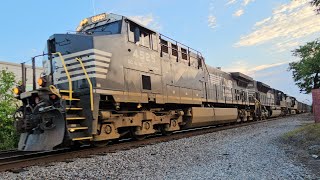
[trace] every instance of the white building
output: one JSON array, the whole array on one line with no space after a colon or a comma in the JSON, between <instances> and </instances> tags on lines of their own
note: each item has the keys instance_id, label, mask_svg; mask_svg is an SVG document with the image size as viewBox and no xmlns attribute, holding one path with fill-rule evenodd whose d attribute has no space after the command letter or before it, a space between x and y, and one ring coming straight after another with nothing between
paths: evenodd
<instances>
[{"instance_id":1,"label":"white building","mask_svg":"<svg viewBox=\"0 0 320 180\"><path fill-rule=\"evenodd\" d=\"M0 70L5 69L6 69L9 71L14 73L16 78L16 82L18 82L22 80L22 71L21 64L16 63L6 62L0 61ZM33 86L33 81L32 74L33 76L32 67L33 66L27 65L25 66L27 70L26 71L26 90L32 90ZM43 69L38 67L36 69L36 82L40 75L43 71ZM38 88L38 85L37 86Z\"/></svg>"}]
</instances>

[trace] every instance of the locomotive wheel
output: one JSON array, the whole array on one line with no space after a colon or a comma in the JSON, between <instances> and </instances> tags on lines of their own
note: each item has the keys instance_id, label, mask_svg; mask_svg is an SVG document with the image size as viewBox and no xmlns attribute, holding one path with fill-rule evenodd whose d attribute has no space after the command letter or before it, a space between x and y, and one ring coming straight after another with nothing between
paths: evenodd
<instances>
[{"instance_id":1,"label":"locomotive wheel","mask_svg":"<svg viewBox=\"0 0 320 180\"><path fill-rule=\"evenodd\" d=\"M162 135L167 136L168 136L172 135L173 131L166 131L164 126L163 125L160 129L160 130L162 134Z\"/></svg>"},{"instance_id":2,"label":"locomotive wheel","mask_svg":"<svg viewBox=\"0 0 320 180\"><path fill-rule=\"evenodd\" d=\"M266 114L265 116L264 114L262 117L262 120L266 120L267 118Z\"/></svg>"},{"instance_id":3,"label":"locomotive wheel","mask_svg":"<svg viewBox=\"0 0 320 180\"><path fill-rule=\"evenodd\" d=\"M164 131L163 130L162 135L167 136L169 136L173 134L173 132L171 131Z\"/></svg>"},{"instance_id":4,"label":"locomotive wheel","mask_svg":"<svg viewBox=\"0 0 320 180\"><path fill-rule=\"evenodd\" d=\"M83 142L78 141L74 141L72 142L71 143L71 147L70 145L71 149L79 149L84 145L88 145L83 143Z\"/></svg>"},{"instance_id":5,"label":"locomotive wheel","mask_svg":"<svg viewBox=\"0 0 320 180\"><path fill-rule=\"evenodd\" d=\"M83 140L85 141L79 141L80 144L85 145L90 145L92 143L89 141Z\"/></svg>"},{"instance_id":6,"label":"locomotive wheel","mask_svg":"<svg viewBox=\"0 0 320 180\"><path fill-rule=\"evenodd\" d=\"M135 139L136 140L143 140L148 136L146 135L136 135L135 132L135 128L131 128L130 131L131 137Z\"/></svg>"},{"instance_id":7,"label":"locomotive wheel","mask_svg":"<svg viewBox=\"0 0 320 180\"><path fill-rule=\"evenodd\" d=\"M109 140L104 140L102 141L95 141L91 142L91 145L95 147L104 147L111 143L111 141Z\"/></svg>"},{"instance_id":8,"label":"locomotive wheel","mask_svg":"<svg viewBox=\"0 0 320 180\"><path fill-rule=\"evenodd\" d=\"M138 141L143 140L148 136L144 135L132 135L132 137L136 140L140 140Z\"/></svg>"}]
</instances>

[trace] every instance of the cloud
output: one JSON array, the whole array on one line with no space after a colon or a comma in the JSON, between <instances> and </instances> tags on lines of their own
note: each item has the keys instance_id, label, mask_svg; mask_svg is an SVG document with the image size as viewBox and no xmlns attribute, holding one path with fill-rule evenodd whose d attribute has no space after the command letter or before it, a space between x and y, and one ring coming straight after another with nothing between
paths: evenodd
<instances>
[{"instance_id":1,"label":"cloud","mask_svg":"<svg viewBox=\"0 0 320 180\"><path fill-rule=\"evenodd\" d=\"M231 65L224 67L222 67L222 70L228 72L240 72L245 73L249 70L248 69L249 64L244 60L237 60L239 61L235 61L231 63Z\"/></svg>"},{"instance_id":2,"label":"cloud","mask_svg":"<svg viewBox=\"0 0 320 180\"><path fill-rule=\"evenodd\" d=\"M142 15L130 16L128 17L135 21L147 27L149 27L155 30L159 30L161 29L161 25L156 21L154 16L152 15L154 14L150 14L146 15Z\"/></svg>"},{"instance_id":3,"label":"cloud","mask_svg":"<svg viewBox=\"0 0 320 180\"><path fill-rule=\"evenodd\" d=\"M215 8L214 3L214 1L212 0L209 5L209 12L213 12Z\"/></svg>"},{"instance_id":4,"label":"cloud","mask_svg":"<svg viewBox=\"0 0 320 180\"><path fill-rule=\"evenodd\" d=\"M300 44L300 42L298 41L290 41L288 42L280 42L275 44L275 48L274 48L277 52L281 52L285 51L289 49L294 49L294 47L298 47Z\"/></svg>"},{"instance_id":5,"label":"cloud","mask_svg":"<svg viewBox=\"0 0 320 180\"><path fill-rule=\"evenodd\" d=\"M255 1L256 0L243 0L241 4L242 7L245 7L251 3ZM225 4L228 6L236 4L238 1L239 0L226 0L229 1Z\"/></svg>"},{"instance_id":6,"label":"cloud","mask_svg":"<svg viewBox=\"0 0 320 180\"><path fill-rule=\"evenodd\" d=\"M207 18L208 26L209 28L214 29L217 27L217 19L215 15L214 16L214 11L215 7L214 4L214 0L211 0L210 4L209 5L209 14Z\"/></svg>"},{"instance_id":7,"label":"cloud","mask_svg":"<svg viewBox=\"0 0 320 180\"><path fill-rule=\"evenodd\" d=\"M279 66L289 63L289 61L285 61L287 62L282 62L270 64L266 64L257 66L248 70L251 72L254 72L263 70Z\"/></svg>"},{"instance_id":8,"label":"cloud","mask_svg":"<svg viewBox=\"0 0 320 180\"><path fill-rule=\"evenodd\" d=\"M211 14L208 16L208 26L213 29L217 27L217 22L216 17Z\"/></svg>"},{"instance_id":9,"label":"cloud","mask_svg":"<svg viewBox=\"0 0 320 180\"><path fill-rule=\"evenodd\" d=\"M277 67L286 64L290 63L288 62L290 61L286 61L277 63L267 64L256 66L249 65L245 60L238 60L240 61L233 62L230 66L224 67L222 69L223 71L230 72L240 72L250 76L254 76L256 72L272 68ZM274 73L276 73L275 71Z\"/></svg>"},{"instance_id":10,"label":"cloud","mask_svg":"<svg viewBox=\"0 0 320 180\"><path fill-rule=\"evenodd\" d=\"M244 10L242 9L240 9L234 13L233 16L238 17L242 16L244 14Z\"/></svg>"},{"instance_id":11,"label":"cloud","mask_svg":"<svg viewBox=\"0 0 320 180\"><path fill-rule=\"evenodd\" d=\"M295 44L294 42L300 39L314 34L320 31L320 20L319 16L316 16L314 9L310 6L309 1L305 0L301 0L299 1L292 1L288 3L275 8L271 16L260 21L255 24L253 29L251 33L247 35L241 37L240 40L233 46L238 47L253 46L275 41L281 41L288 42L288 45L284 45L283 47L292 47L291 45Z\"/></svg>"},{"instance_id":12,"label":"cloud","mask_svg":"<svg viewBox=\"0 0 320 180\"><path fill-rule=\"evenodd\" d=\"M237 3L237 0L227 0L229 1L225 4L227 5L231 5Z\"/></svg>"},{"instance_id":13,"label":"cloud","mask_svg":"<svg viewBox=\"0 0 320 180\"><path fill-rule=\"evenodd\" d=\"M256 0L244 0L242 4L244 6L246 6L251 3L255 1Z\"/></svg>"},{"instance_id":14,"label":"cloud","mask_svg":"<svg viewBox=\"0 0 320 180\"><path fill-rule=\"evenodd\" d=\"M256 0L243 0L240 6L240 9L233 13L234 18L235 17L239 17L243 15L244 14L244 10L246 6L255 1ZM235 0L227 0L229 1L225 4L228 5L233 5L237 3L239 1Z\"/></svg>"},{"instance_id":15,"label":"cloud","mask_svg":"<svg viewBox=\"0 0 320 180\"><path fill-rule=\"evenodd\" d=\"M150 15L144 15L146 16L141 15L135 16L130 16L128 17L139 23L145 26L147 26L151 24L154 20L154 18L152 14L148 14Z\"/></svg>"}]
</instances>

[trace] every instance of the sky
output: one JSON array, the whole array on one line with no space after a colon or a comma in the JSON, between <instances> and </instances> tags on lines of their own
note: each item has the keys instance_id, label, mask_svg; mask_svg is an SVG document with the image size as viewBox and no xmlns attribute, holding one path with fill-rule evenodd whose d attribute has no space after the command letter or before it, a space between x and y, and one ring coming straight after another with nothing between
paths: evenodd
<instances>
[{"instance_id":1,"label":"sky","mask_svg":"<svg viewBox=\"0 0 320 180\"><path fill-rule=\"evenodd\" d=\"M294 85L291 75L287 70L289 62L299 60L292 56L292 51L302 45L319 37L320 27L320 15L316 15L314 8L309 5L308 0L208 0L195 1L175 0L110 0L106 1L98 0L57 0L53 1L45 0L22 1L11 0L2 2L0 7L1 23L0 36L1 40L0 47L0 61L6 61L19 63L29 60L31 56L41 54L50 35L58 33L74 32L76 28L82 19L104 12L128 16L153 29L182 43L202 52L207 64L214 67L222 67L222 70L230 72L240 71L287 93L298 97L299 100L307 103L311 102L311 96L299 93L298 87Z\"/></svg>"}]
</instances>

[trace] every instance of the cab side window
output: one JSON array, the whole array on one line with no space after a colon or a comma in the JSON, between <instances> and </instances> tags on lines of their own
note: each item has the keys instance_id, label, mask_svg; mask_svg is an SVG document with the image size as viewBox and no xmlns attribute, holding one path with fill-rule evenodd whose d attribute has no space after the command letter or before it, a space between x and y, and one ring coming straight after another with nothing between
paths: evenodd
<instances>
[{"instance_id":1,"label":"cab side window","mask_svg":"<svg viewBox=\"0 0 320 180\"><path fill-rule=\"evenodd\" d=\"M148 48L150 49L157 50L158 48L158 46L157 37L155 33L151 31L146 28L140 26L134 23L130 22L129 24L128 22L128 39L129 41Z\"/></svg>"},{"instance_id":2,"label":"cab side window","mask_svg":"<svg viewBox=\"0 0 320 180\"><path fill-rule=\"evenodd\" d=\"M140 28L137 26L131 23L129 25L128 37L130 38L128 38L130 42L139 43L140 41Z\"/></svg>"},{"instance_id":3,"label":"cab side window","mask_svg":"<svg viewBox=\"0 0 320 180\"><path fill-rule=\"evenodd\" d=\"M158 50L158 46L159 42L158 41L157 36L154 32L152 35L151 41L152 39L152 49L157 51Z\"/></svg>"},{"instance_id":4,"label":"cab side window","mask_svg":"<svg viewBox=\"0 0 320 180\"><path fill-rule=\"evenodd\" d=\"M181 48L181 51L182 59L187 60L188 58L187 50L185 48Z\"/></svg>"},{"instance_id":5,"label":"cab side window","mask_svg":"<svg viewBox=\"0 0 320 180\"><path fill-rule=\"evenodd\" d=\"M169 52L168 47L168 41L166 41L162 39L161 38L160 44L161 42L161 51L167 53Z\"/></svg>"},{"instance_id":6,"label":"cab side window","mask_svg":"<svg viewBox=\"0 0 320 180\"><path fill-rule=\"evenodd\" d=\"M150 48L150 41L151 37L150 34L144 31L140 31L140 36L141 40L140 38L141 45L146 47Z\"/></svg>"}]
</instances>

